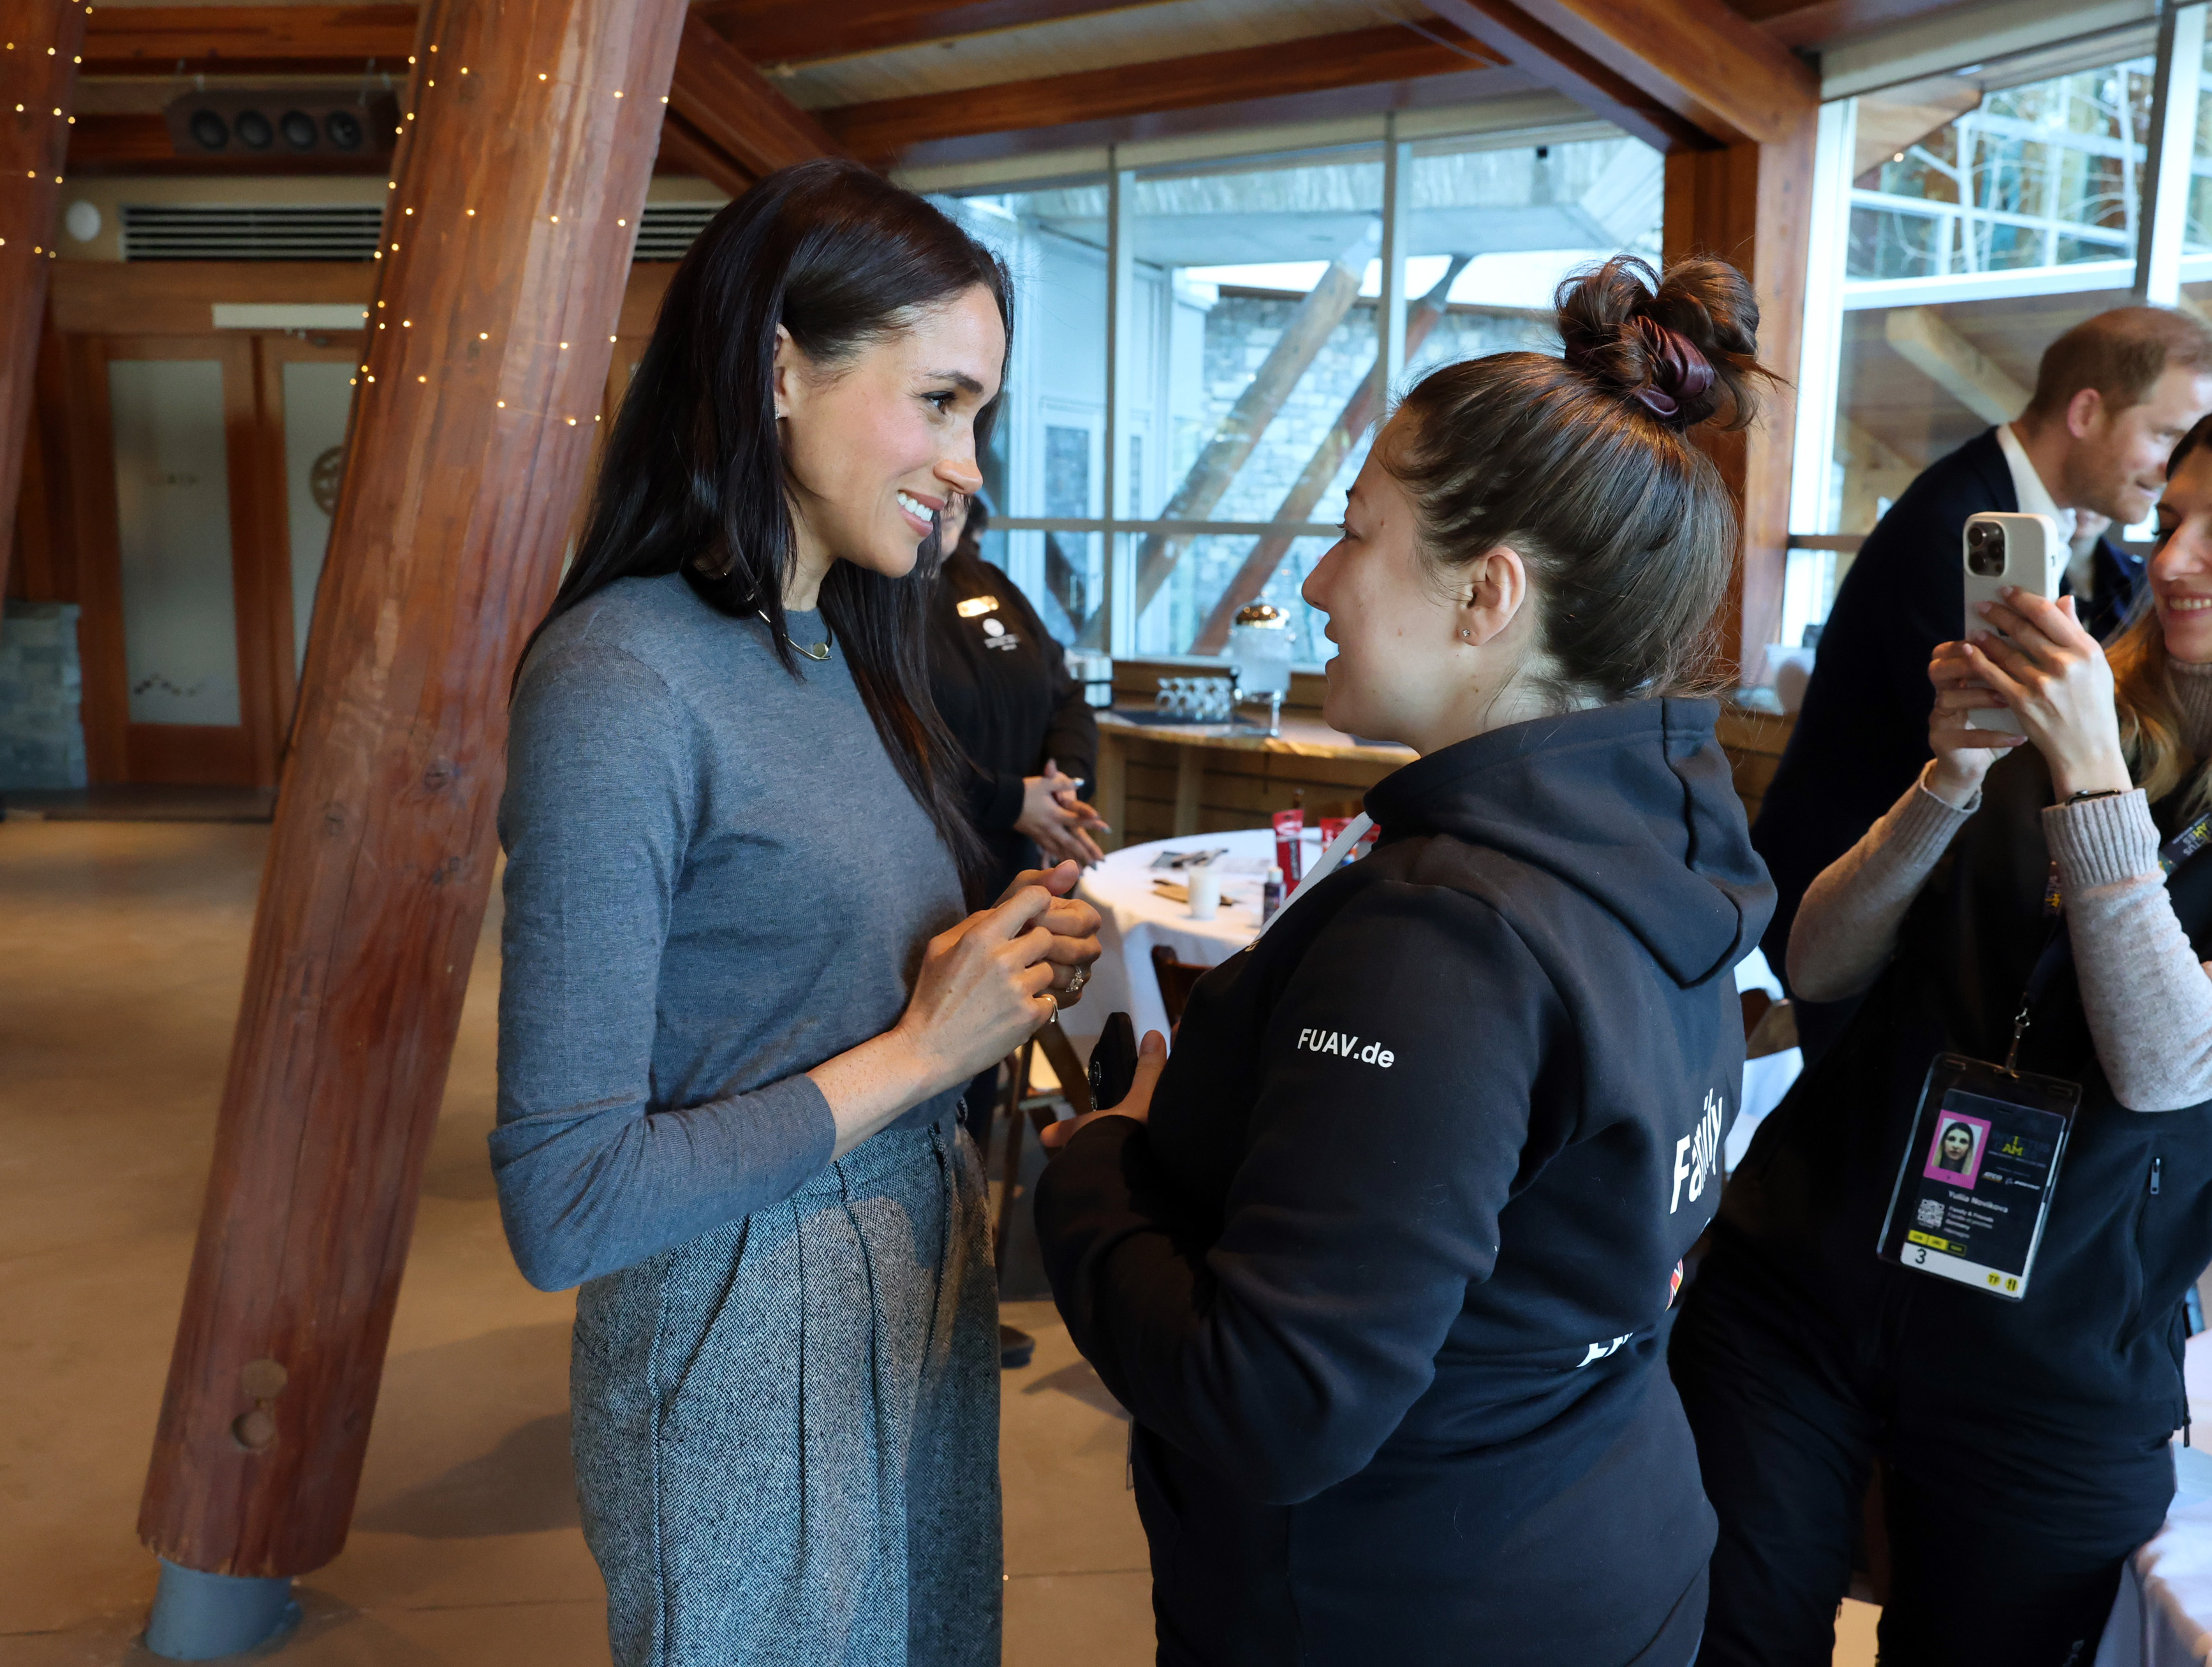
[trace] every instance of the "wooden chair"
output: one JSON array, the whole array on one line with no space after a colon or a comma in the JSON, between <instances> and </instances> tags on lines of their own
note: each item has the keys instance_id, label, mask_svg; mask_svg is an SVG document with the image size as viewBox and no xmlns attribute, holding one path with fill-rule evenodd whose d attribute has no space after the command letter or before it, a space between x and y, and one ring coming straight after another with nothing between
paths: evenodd
<instances>
[{"instance_id":1,"label":"wooden chair","mask_svg":"<svg viewBox=\"0 0 2212 1667\"><path fill-rule=\"evenodd\" d=\"M1064 1100L1079 1117L1091 1109L1086 1069L1065 1031L1057 1021L1047 1024L1008 1059L1007 1083L1001 1102L1006 1131L1001 1162L1002 1182L1000 1210L994 1228L994 1265L1002 1272L1021 1169L1024 1124L1032 1121L1040 1131L1057 1117L1053 1108ZM1041 1088L1032 1082L1036 1057L1041 1051L1056 1082L1048 1088Z\"/></svg>"},{"instance_id":2,"label":"wooden chair","mask_svg":"<svg viewBox=\"0 0 2212 1667\"><path fill-rule=\"evenodd\" d=\"M1182 1018L1193 987L1211 967L1180 961L1171 949L1164 945L1153 947L1150 956L1171 1031Z\"/></svg>"},{"instance_id":3,"label":"wooden chair","mask_svg":"<svg viewBox=\"0 0 2212 1667\"><path fill-rule=\"evenodd\" d=\"M1747 1040L1747 1058L1757 1058L1798 1046L1793 1008L1787 999L1778 1000L1761 989L1740 992L1740 998Z\"/></svg>"}]
</instances>

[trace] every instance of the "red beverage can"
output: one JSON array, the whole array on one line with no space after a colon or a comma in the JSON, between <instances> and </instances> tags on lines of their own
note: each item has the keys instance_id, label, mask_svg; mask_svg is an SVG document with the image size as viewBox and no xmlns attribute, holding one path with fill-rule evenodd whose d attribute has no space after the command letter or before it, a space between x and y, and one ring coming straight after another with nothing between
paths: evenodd
<instances>
[{"instance_id":1,"label":"red beverage can","mask_svg":"<svg viewBox=\"0 0 2212 1667\"><path fill-rule=\"evenodd\" d=\"M1284 885L1294 888L1302 875L1302 850L1304 815L1301 808L1273 812L1272 819L1276 846L1275 865L1282 870Z\"/></svg>"}]
</instances>

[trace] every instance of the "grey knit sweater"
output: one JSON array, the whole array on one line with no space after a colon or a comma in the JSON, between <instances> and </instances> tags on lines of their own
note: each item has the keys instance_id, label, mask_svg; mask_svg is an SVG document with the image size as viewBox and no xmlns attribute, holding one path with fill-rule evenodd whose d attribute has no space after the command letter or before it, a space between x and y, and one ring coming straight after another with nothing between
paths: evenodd
<instances>
[{"instance_id":1,"label":"grey knit sweater","mask_svg":"<svg viewBox=\"0 0 2212 1667\"><path fill-rule=\"evenodd\" d=\"M896 1023L924 944L963 913L954 863L881 744L839 648L795 680L775 658L766 623L723 615L676 576L621 580L553 622L530 654L514 705L500 833L507 852L497 1126L490 1143L507 1234L526 1277L554 1289L617 1270L787 1197L829 1162L836 1133L827 1102L805 1072ZM891 1127L921 1126L952 1106L957 1088L919 1106ZM808 645L828 636L818 614L790 615L790 635Z\"/></svg>"},{"instance_id":2,"label":"grey knit sweater","mask_svg":"<svg viewBox=\"0 0 2212 1667\"><path fill-rule=\"evenodd\" d=\"M2172 911L2156 860L2160 840L2142 789L2125 795L2044 810L2045 837L2058 870L2081 992L2100 1061L2118 1103L2138 1112L2180 1109L2212 1099L2212 967L2197 961ZM1787 957L1791 988L1810 1001L1840 999L1869 988L1893 955L1905 911L1958 830L1979 806L1979 795L1962 811L1927 792L1923 776L1849 852L1813 882L1793 925ZM2186 742L2200 760L2212 751L2212 665L2172 664Z\"/></svg>"}]
</instances>

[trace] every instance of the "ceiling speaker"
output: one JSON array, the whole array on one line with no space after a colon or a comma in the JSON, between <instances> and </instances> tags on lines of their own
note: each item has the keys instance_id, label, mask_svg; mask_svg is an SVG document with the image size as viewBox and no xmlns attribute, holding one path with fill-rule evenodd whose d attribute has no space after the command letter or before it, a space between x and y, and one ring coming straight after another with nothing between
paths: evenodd
<instances>
[{"instance_id":1,"label":"ceiling speaker","mask_svg":"<svg viewBox=\"0 0 2212 1667\"><path fill-rule=\"evenodd\" d=\"M174 153L180 158L275 159L307 157L369 159L391 155L401 118L397 97L389 91L349 92L343 89L276 88L198 93L181 96L167 104L163 113Z\"/></svg>"}]
</instances>

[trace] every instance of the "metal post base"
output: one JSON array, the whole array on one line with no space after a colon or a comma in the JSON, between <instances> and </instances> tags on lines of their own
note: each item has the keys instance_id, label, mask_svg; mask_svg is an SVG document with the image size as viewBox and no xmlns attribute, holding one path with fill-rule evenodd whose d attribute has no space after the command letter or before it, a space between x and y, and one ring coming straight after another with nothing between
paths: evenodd
<instances>
[{"instance_id":1,"label":"metal post base","mask_svg":"<svg viewBox=\"0 0 2212 1667\"><path fill-rule=\"evenodd\" d=\"M149 1652L171 1660L203 1661L237 1654L267 1641L296 1621L301 1610L291 1597L290 1579L233 1577L188 1569L161 1558L158 1590L143 1641Z\"/></svg>"}]
</instances>

